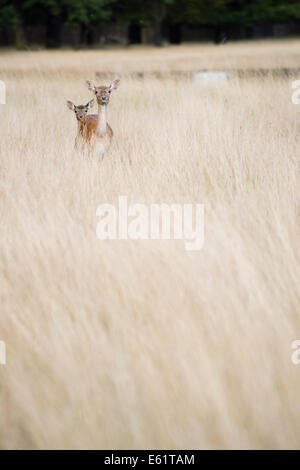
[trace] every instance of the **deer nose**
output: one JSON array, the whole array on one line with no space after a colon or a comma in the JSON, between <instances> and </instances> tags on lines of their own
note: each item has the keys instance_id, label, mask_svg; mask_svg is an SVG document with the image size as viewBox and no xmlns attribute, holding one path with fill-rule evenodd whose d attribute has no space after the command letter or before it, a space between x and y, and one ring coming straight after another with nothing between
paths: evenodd
<instances>
[{"instance_id":1,"label":"deer nose","mask_svg":"<svg viewBox=\"0 0 300 470\"><path fill-rule=\"evenodd\" d=\"M82 114L78 116L80 117L79 118L81 119L85 116Z\"/></svg>"}]
</instances>

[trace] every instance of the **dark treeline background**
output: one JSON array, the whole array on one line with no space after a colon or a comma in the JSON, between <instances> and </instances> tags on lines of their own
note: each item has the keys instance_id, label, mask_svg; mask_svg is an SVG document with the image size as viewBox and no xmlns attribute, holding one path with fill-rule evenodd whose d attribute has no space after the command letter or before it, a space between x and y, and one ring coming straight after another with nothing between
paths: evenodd
<instances>
[{"instance_id":1,"label":"dark treeline background","mask_svg":"<svg viewBox=\"0 0 300 470\"><path fill-rule=\"evenodd\" d=\"M20 49L37 45L49 47L60 47L67 44L75 48L84 47L97 47L109 44L152 43L159 46L165 41L173 43L190 40L211 40L217 43L230 39L237 39L279 36L300 35L300 0L120 0L0 0L0 45L13 45Z\"/></svg>"}]
</instances>

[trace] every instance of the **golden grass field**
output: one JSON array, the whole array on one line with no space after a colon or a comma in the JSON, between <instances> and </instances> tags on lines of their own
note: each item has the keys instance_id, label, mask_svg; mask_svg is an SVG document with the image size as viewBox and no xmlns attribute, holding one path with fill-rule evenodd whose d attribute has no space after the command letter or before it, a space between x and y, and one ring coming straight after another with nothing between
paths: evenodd
<instances>
[{"instance_id":1,"label":"golden grass field","mask_svg":"<svg viewBox=\"0 0 300 470\"><path fill-rule=\"evenodd\" d=\"M300 67L300 40L228 44L224 46L202 45L121 50L0 52L0 79L7 83L7 105L1 105L0 209L1 213L0 293L1 297L0 339L6 342L7 364L0 366L0 447L4 449L155 448L160 449L299 448L300 436L300 367L291 363L291 341L300 338L300 256L299 249L300 107L291 103L292 79L276 77L233 78L226 84L197 85L189 78L170 76L172 71L222 70ZM182 241L99 240L96 236L96 209L102 202L116 204L120 195L127 195L130 202L203 203L205 208L205 241L202 251L186 252ZM74 153L75 117L66 107L67 99L83 105L93 97L82 81L87 78L100 85L94 73L107 72L122 80L119 89L112 94L107 116L115 134L113 147L102 161ZM131 72L162 71L166 77L135 78Z\"/></svg>"}]
</instances>

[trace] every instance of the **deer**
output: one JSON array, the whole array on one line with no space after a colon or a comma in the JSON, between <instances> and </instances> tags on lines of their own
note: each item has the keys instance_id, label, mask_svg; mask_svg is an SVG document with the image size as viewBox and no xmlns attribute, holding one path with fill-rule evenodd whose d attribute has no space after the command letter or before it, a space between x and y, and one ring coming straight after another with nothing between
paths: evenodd
<instances>
[{"instance_id":1,"label":"deer","mask_svg":"<svg viewBox=\"0 0 300 470\"><path fill-rule=\"evenodd\" d=\"M98 115L91 114L87 116L84 121L84 127L83 132L84 138L90 145L92 147L96 149L97 153L103 155L109 148L111 144L113 136L113 131L107 120L107 116L106 112L112 91L118 88L120 80L116 79L108 86L96 86L90 81L86 79L85 84L95 95L98 106Z\"/></svg>"},{"instance_id":2,"label":"deer","mask_svg":"<svg viewBox=\"0 0 300 470\"><path fill-rule=\"evenodd\" d=\"M77 105L77 106L71 101L67 101L67 105L70 110L74 111L77 121L78 128L77 129L77 134L75 140L75 149L77 149L78 150L85 140L85 134L84 130L85 120L87 116L89 109L93 107L95 99L90 100L86 105Z\"/></svg>"}]
</instances>

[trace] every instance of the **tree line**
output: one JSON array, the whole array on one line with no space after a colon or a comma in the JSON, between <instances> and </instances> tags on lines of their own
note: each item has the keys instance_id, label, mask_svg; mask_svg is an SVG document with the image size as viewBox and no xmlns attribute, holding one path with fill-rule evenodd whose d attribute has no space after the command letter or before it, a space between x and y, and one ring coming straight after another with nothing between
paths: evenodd
<instances>
[{"instance_id":1,"label":"tree line","mask_svg":"<svg viewBox=\"0 0 300 470\"><path fill-rule=\"evenodd\" d=\"M294 0L137 0L0 0L0 31L6 28L13 28L15 32L15 43L17 47L21 48L26 46L25 27L41 25L46 29L46 47L59 47L61 43L61 31L63 25L77 25L80 29L80 43L84 45L87 40L87 33L91 28L108 23L128 26L132 24L153 29L153 42L158 46L162 44L162 25L166 23L174 28L179 27L183 24L200 25L208 25L214 27L216 32L215 38L217 42L220 38L222 30L229 26L236 25L243 26L268 23L287 23L300 21L300 0Z\"/></svg>"}]
</instances>

